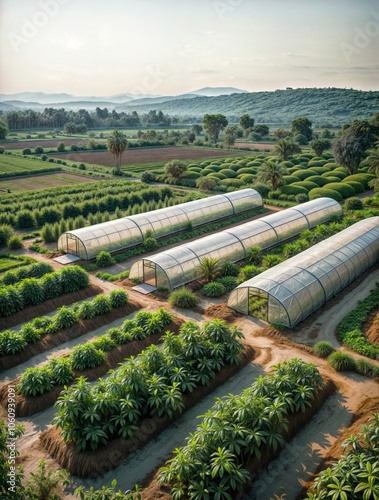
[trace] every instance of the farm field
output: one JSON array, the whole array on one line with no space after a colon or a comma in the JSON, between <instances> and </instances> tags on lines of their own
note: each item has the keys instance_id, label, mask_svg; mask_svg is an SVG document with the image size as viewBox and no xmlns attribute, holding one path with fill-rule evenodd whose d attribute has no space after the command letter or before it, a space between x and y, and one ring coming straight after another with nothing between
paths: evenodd
<instances>
[{"instance_id":1,"label":"farm field","mask_svg":"<svg viewBox=\"0 0 379 500\"><path fill-rule=\"evenodd\" d=\"M96 179L93 179L79 175L64 172L60 173L54 173L47 175L39 175L20 178L16 178L9 180L5 179L0 181L0 196L10 190L12 193L21 192L32 190L38 190L46 188L51 188L65 186L70 186L78 184L96 182Z\"/></svg>"},{"instance_id":2,"label":"farm field","mask_svg":"<svg viewBox=\"0 0 379 500\"><path fill-rule=\"evenodd\" d=\"M14 174L19 175L23 174L28 175L33 173L33 171L39 171L44 170L48 171L54 170L58 170L60 167L50 163L46 163L39 160L32 159L19 157L15 156L1 155L0 158L0 177L2 173L3 174L10 176L14 173Z\"/></svg>"},{"instance_id":3,"label":"farm field","mask_svg":"<svg viewBox=\"0 0 379 500\"><path fill-rule=\"evenodd\" d=\"M242 148L261 149L268 149L273 150L275 146L275 144L269 143L270 144L258 143L252 143L236 142L234 145L235 148Z\"/></svg>"},{"instance_id":4,"label":"farm field","mask_svg":"<svg viewBox=\"0 0 379 500\"><path fill-rule=\"evenodd\" d=\"M318 413L284 449L281 454L253 485L253 490L244 498L256 498L257 493L263 491L270 498L285 494L289 498L296 498L301 491L303 481L307 481L346 427L350 425L352 417L361 412L364 405L369 401L371 405L378 399L378 385L375 381L349 374L336 374L325 361L314 357L308 348L304 348L281 335L267 336L264 322L255 318L241 317L234 320L234 324L241 329L245 337L245 343L256 351L255 359L226 382L186 412L162 433L150 439L144 447L132 453L115 469L98 478L79 478L72 476L72 485L62 497L66 500L77 499L72 493L76 487L82 485L87 489L91 486L100 489L103 484L109 485L113 479L117 478L117 486L123 490L133 488L136 483L140 484L169 458L175 447L184 445L186 438L200 422L196 417L203 414L214 405L215 398L239 393L250 386L258 376L269 373L273 366L295 357L316 363L322 375L332 378L337 385L337 393L329 398ZM373 270L359 285L336 298L329 309L312 317L304 335L298 330L298 341L302 343L312 342L316 331L318 338L323 338L323 332L328 332L331 318L336 322L342 319L347 310L354 308L359 301L366 296L379 278L379 270ZM56 410L52 406L37 414L17 419L17 423L23 423L27 429L25 435L17 440L17 446L26 475L33 471L39 459L45 458L50 467L58 468L57 462L48 455L39 440L41 433L50 426ZM138 302L142 310L154 312L160 306L173 313L183 321L194 321L200 324L211 317L194 311L174 310L166 303L128 290L130 300ZM153 480L148 491L141 493L144 500L172 498L170 494L161 492ZM122 323L118 322L86 334L85 339L96 338L108 329ZM51 349L43 355L47 361L69 346L65 344ZM91 283L107 288L103 292L108 294L110 289L118 289L117 285L102 282L91 276ZM1 380L9 380L20 372L17 368L1 373ZM40 360L36 357L24 363L22 369L36 365ZM69 345L80 345L80 338ZM4 417L4 408L0 406L0 416ZM298 473L288 475L288 468ZM298 469L299 463L304 464L304 468Z\"/></svg>"},{"instance_id":5,"label":"farm field","mask_svg":"<svg viewBox=\"0 0 379 500\"><path fill-rule=\"evenodd\" d=\"M131 164L154 162L166 162L175 159L183 160L213 158L231 156L236 156L240 153L236 152L210 149L180 148L174 147L166 147L139 149L135 148L128 149L123 153L122 160L122 166L127 166ZM62 154L52 154L48 157L64 159L71 161L114 167L114 161L113 156L107 151L99 152L81 152Z\"/></svg>"}]
</instances>

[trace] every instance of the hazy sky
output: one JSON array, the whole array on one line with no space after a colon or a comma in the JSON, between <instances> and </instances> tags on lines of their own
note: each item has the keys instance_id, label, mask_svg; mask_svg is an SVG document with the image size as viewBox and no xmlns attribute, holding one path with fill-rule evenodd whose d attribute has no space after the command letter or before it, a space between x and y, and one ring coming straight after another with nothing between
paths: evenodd
<instances>
[{"instance_id":1,"label":"hazy sky","mask_svg":"<svg viewBox=\"0 0 379 500\"><path fill-rule=\"evenodd\" d=\"M11 93L27 91L65 92L83 96L116 94L126 92L169 95L184 93L205 86L232 86L254 91L293 87L344 87L371 90L379 90L379 2L375 0L0 0L0 93Z\"/></svg>"}]
</instances>

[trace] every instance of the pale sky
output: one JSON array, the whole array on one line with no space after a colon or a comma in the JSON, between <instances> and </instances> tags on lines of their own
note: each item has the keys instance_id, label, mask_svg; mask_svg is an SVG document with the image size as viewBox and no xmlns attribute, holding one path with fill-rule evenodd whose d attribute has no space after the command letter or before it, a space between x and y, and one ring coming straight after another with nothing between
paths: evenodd
<instances>
[{"instance_id":1,"label":"pale sky","mask_svg":"<svg viewBox=\"0 0 379 500\"><path fill-rule=\"evenodd\" d=\"M379 90L379 2L375 0L0 0L0 94L30 91L65 92L80 96L104 96L127 92L168 95L176 95L207 86L233 86L251 91L270 90L288 87L344 87L371 90Z\"/></svg>"}]
</instances>

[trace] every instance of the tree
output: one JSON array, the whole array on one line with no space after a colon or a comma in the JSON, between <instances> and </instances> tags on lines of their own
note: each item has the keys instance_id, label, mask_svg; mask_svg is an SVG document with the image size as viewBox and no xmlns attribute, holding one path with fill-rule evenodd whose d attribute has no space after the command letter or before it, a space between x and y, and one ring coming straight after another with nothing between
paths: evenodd
<instances>
[{"instance_id":1,"label":"tree","mask_svg":"<svg viewBox=\"0 0 379 500\"><path fill-rule=\"evenodd\" d=\"M240 118L239 125L245 130L249 128L253 128L254 126L255 120L252 118L251 118L249 114L243 114Z\"/></svg>"},{"instance_id":2,"label":"tree","mask_svg":"<svg viewBox=\"0 0 379 500\"><path fill-rule=\"evenodd\" d=\"M203 129L203 127L202 126L198 124L195 124L193 125L191 130L197 135L201 134L201 133Z\"/></svg>"},{"instance_id":3,"label":"tree","mask_svg":"<svg viewBox=\"0 0 379 500\"><path fill-rule=\"evenodd\" d=\"M282 161L286 161L287 160L292 156L297 153L301 153L301 149L298 144L294 143L293 141L284 139L280 139L278 143L278 144L275 145L274 149L274 153L277 154Z\"/></svg>"},{"instance_id":4,"label":"tree","mask_svg":"<svg viewBox=\"0 0 379 500\"><path fill-rule=\"evenodd\" d=\"M206 114L203 119L203 123L205 131L210 135L216 144L218 140L220 132L228 125L228 120L224 115L220 114Z\"/></svg>"},{"instance_id":5,"label":"tree","mask_svg":"<svg viewBox=\"0 0 379 500\"><path fill-rule=\"evenodd\" d=\"M122 154L128 146L128 142L125 135L117 129L110 133L107 139L107 147L109 152L113 155L115 163L116 169L119 173L120 171Z\"/></svg>"},{"instance_id":6,"label":"tree","mask_svg":"<svg viewBox=\"0 0 379 500\"><path fill-rule=\"evenodd\" d=\"M187 169L187 167L185 163L179 160L172 160L168 162L167 162L164 167L165 173L169 176L175 178L180 178L184 173Z\"/></svg>"},{"instance_id":7,"label":"tree","mask_svg":"<svg viewBox=\"0 0 379 500\"><path fill-rule=\"evenodd\" d=\"M224 145L228 148L232 147L235 143L236 137L236 127L228 127L225 132L224 143Z\"/></svg>"},{"instance_id":8,"label":"tree","mask_svg":"<svg viewBox=\"0 0 379 500\"><path fill-rule=\"evenodd\" d=\"M292 121L292 130L293 134L300 134L304 135L307 139L309 142L312 138L312 123L308 118L304 117L298 117Z\"/></svg>"},{"instance_id":9,"label":"tree","mask_svg":"<svg viewBox=\"0 0 379 500\"><path fill-rule=\"evenodd\" d=\"M333 151L336 161L342 165L347 167L351 175L352 174L356 174L361 161L365 156L365 151L374 145L377 140L377 127L365 120L354 120L351 125L344 128L340 136L333 141Z\"/></svg>"},{"instance_id":10,"label":"tree","mask_svg":"<svg viewBox=\"0 0 379 500\"><path fill-rule=\"evenodd\" d=\"M309 143L314 152L315 152L316 156L321 156L323 152L331 147L331 143L329 139L323 138L319 138L321 139L315 139L313 140Z\"/></svg>"},{"instance_id":11,"label":"tree","mask_svg":"<svg viewBox=\"0 0 379 500\"><path fill-rule=\"evenodd\" d=\"M279 185L283 183L283 176L287 174L287 169L280 165L278 161L269 161L271 160L265 162L262 166L258 168L257 173L258 174L257 179L260 182L271 182L272 191L275 191Z\"/></svg>"},{"instance_id":12,"label":"tree","mask_svg":"<svg viewBox=\"0 0 379 500\"><path fill-rule=\"evenodd\" d=\"M263 137L263 136L267 136L269 133L269 127L265 125L258 125L254 127L254 131L259 134Z\"/></svg>"},{"instance_id":13,"label":"tree","mask_svg":"<svg viewBox=\"0 0 379 500\"><path fill-rule=\"evenodd\" d=\"M57 146L57 151L60 152L64 152L65 150L65 144L62 142L60 142Z\"/></svg>"},{"instance_id":14,"label":"tree","mask_svg":"<svg viewBox=\"0 0 379 500\"><path fill-rule=\"evenodd\" d=\"M9 133L9 129L7 124L4 120L0 120L0 139L5 139L7 134Z\"/></svg>"},{"instance_id":15,"label":"tree","mask_svg":"<svg viewBox=\"0 0 379 500\"><path fill-rule=\"evenodd\" d=\"M379 141L377 144L377 149L375 150L369 150L369 155L367 158L367 163L369 164L369 168L368 172L370 173L374 173L378 178L379 176Z\"/></svg>"}]
</instances>

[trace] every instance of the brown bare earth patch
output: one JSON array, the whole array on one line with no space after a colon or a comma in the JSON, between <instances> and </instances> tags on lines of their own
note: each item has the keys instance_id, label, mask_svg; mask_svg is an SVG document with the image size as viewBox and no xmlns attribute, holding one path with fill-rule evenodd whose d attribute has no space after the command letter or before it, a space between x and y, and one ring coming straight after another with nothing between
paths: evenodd
<instances>
[{"instance_id":1,"label":"brown bare earth patch","mask_svg":"<svg viewBox=\"0 0 379 500\"><path fill-rule=\"evenodd\" d=\"M122 160L122 166L126 166L133 164L151 162L162 162L177 159L181 160L192 159L194 160L199 159L216 157L238 156L241 152L233 151L228 151L208 149L184 148L172 146L168 147L141 149L135 148L128 149L123 153ZM101 165L110 167L114 167L114 160L112 155L107 151L97 151L95 152L77 152L62 154L49 154L49 157L62 159L72 161Z\"/></svg>"},{"instance_id":2,"label":"brown bare earth patch","mask_svg":"<svg viewBox=\"0 0 379 500\"><path fill-rule=\"evenodd\" d=\"M117 438L109 442L106 446L99 448L96 452L88 451L80 453L76 452L74 442L64 443L60 431L52 427L42 433L40 439L43 447L60 465L72 474L81 477L99 477L118 466L129 454L141 448L150 440L166 428L179 417L180 413L176 413L170 420L169 416L148 418L142 421L140 426L131 439ZM191 393L183 395L184 411L194 406L202 399L224 383L254 358L255 350L250 346L246 344L240 365L229 365L222 368L208 386L200 386Z\"/></svg>"},{"instance_id":3,"label":"brown bare earth patch","mask_svg":"<svg viewBox=\"0 0 379 500\"><path fill-rule=\"evenodd\" d=\"M144 339L140 340L136 340L124 345L118 346L110 351L106 352L106 362L96 368L79 371L74 369L74 378L73 382L65 385L69 386L75 383L75 379L81 376L90 381L94 380L102 376L110 370L114 368L126 358L140 354L141 351L152 344L158 343L162 335L168 330L177 334L184 321L176 317L172 322L164 327L163 331L155 333ZM44 410L54 404L64 387L62 384L54 387L52 391L35 397L30 397L17 394L15 398L16 409L15 410L18 417L24 417L29 416ZM15 386L20 382L20 377L3 386L0 390L0 404L6 408L8 400L8 385Z\"/></svg>"},{"instance_id":4,"label":"brown bare earth patch","mask_svg":"<svg viewBox=\"0 0 379 500\"><path fill-rule=\"evenodd\" d=\"M371 312L365 322L362 326L362 331L367 339L371 341L372 343L379 344L379 309L371 311Z\"/></svg>"},{"instance_id":5,"label":"brown bare earth patch","mask_svg":"<svg viewBox=\"0 0 379 500\"><path fill-rule=\"evenodd\" d=\"M206 315L224 320L228 322L232 322L243 315L234 310L228 307L226 302L224 302L220 304L215 304L208 307L204 311Z\"/></svg>"},{"instance_id":6,"label":"brown bare earth patch","mask_svg":"<svg viewBox=\"0 0 379 500\"><path fill-rule=\"evenodd\" d=\"M91 284L84 289L71 293L67 293L56 298L44 302L35 306L30 306L8 317L4 317L0 318L0 330L11 328L11 327L30 320L39 316L43 316L56 309L64 305L68 305L100 294L103 292L102 288L96 285Z\"/></svg>"},{"instance_id":7,"label":"brown bare earth patch","mask_svg":"<svg viewBox=\"0 0 379 500\"><path fill-rule=\"evenodd\" d=\"M314 355L312 347L308 346L304 344L298 343L289 338L288 336L276 329L271 327L267 327L259 331L258 334L260 336L265 336L275 340L277 345L289 347L301 350L309 354ZM290 332L290 330L287 331Z\"/></svg>"}]
</instances>

